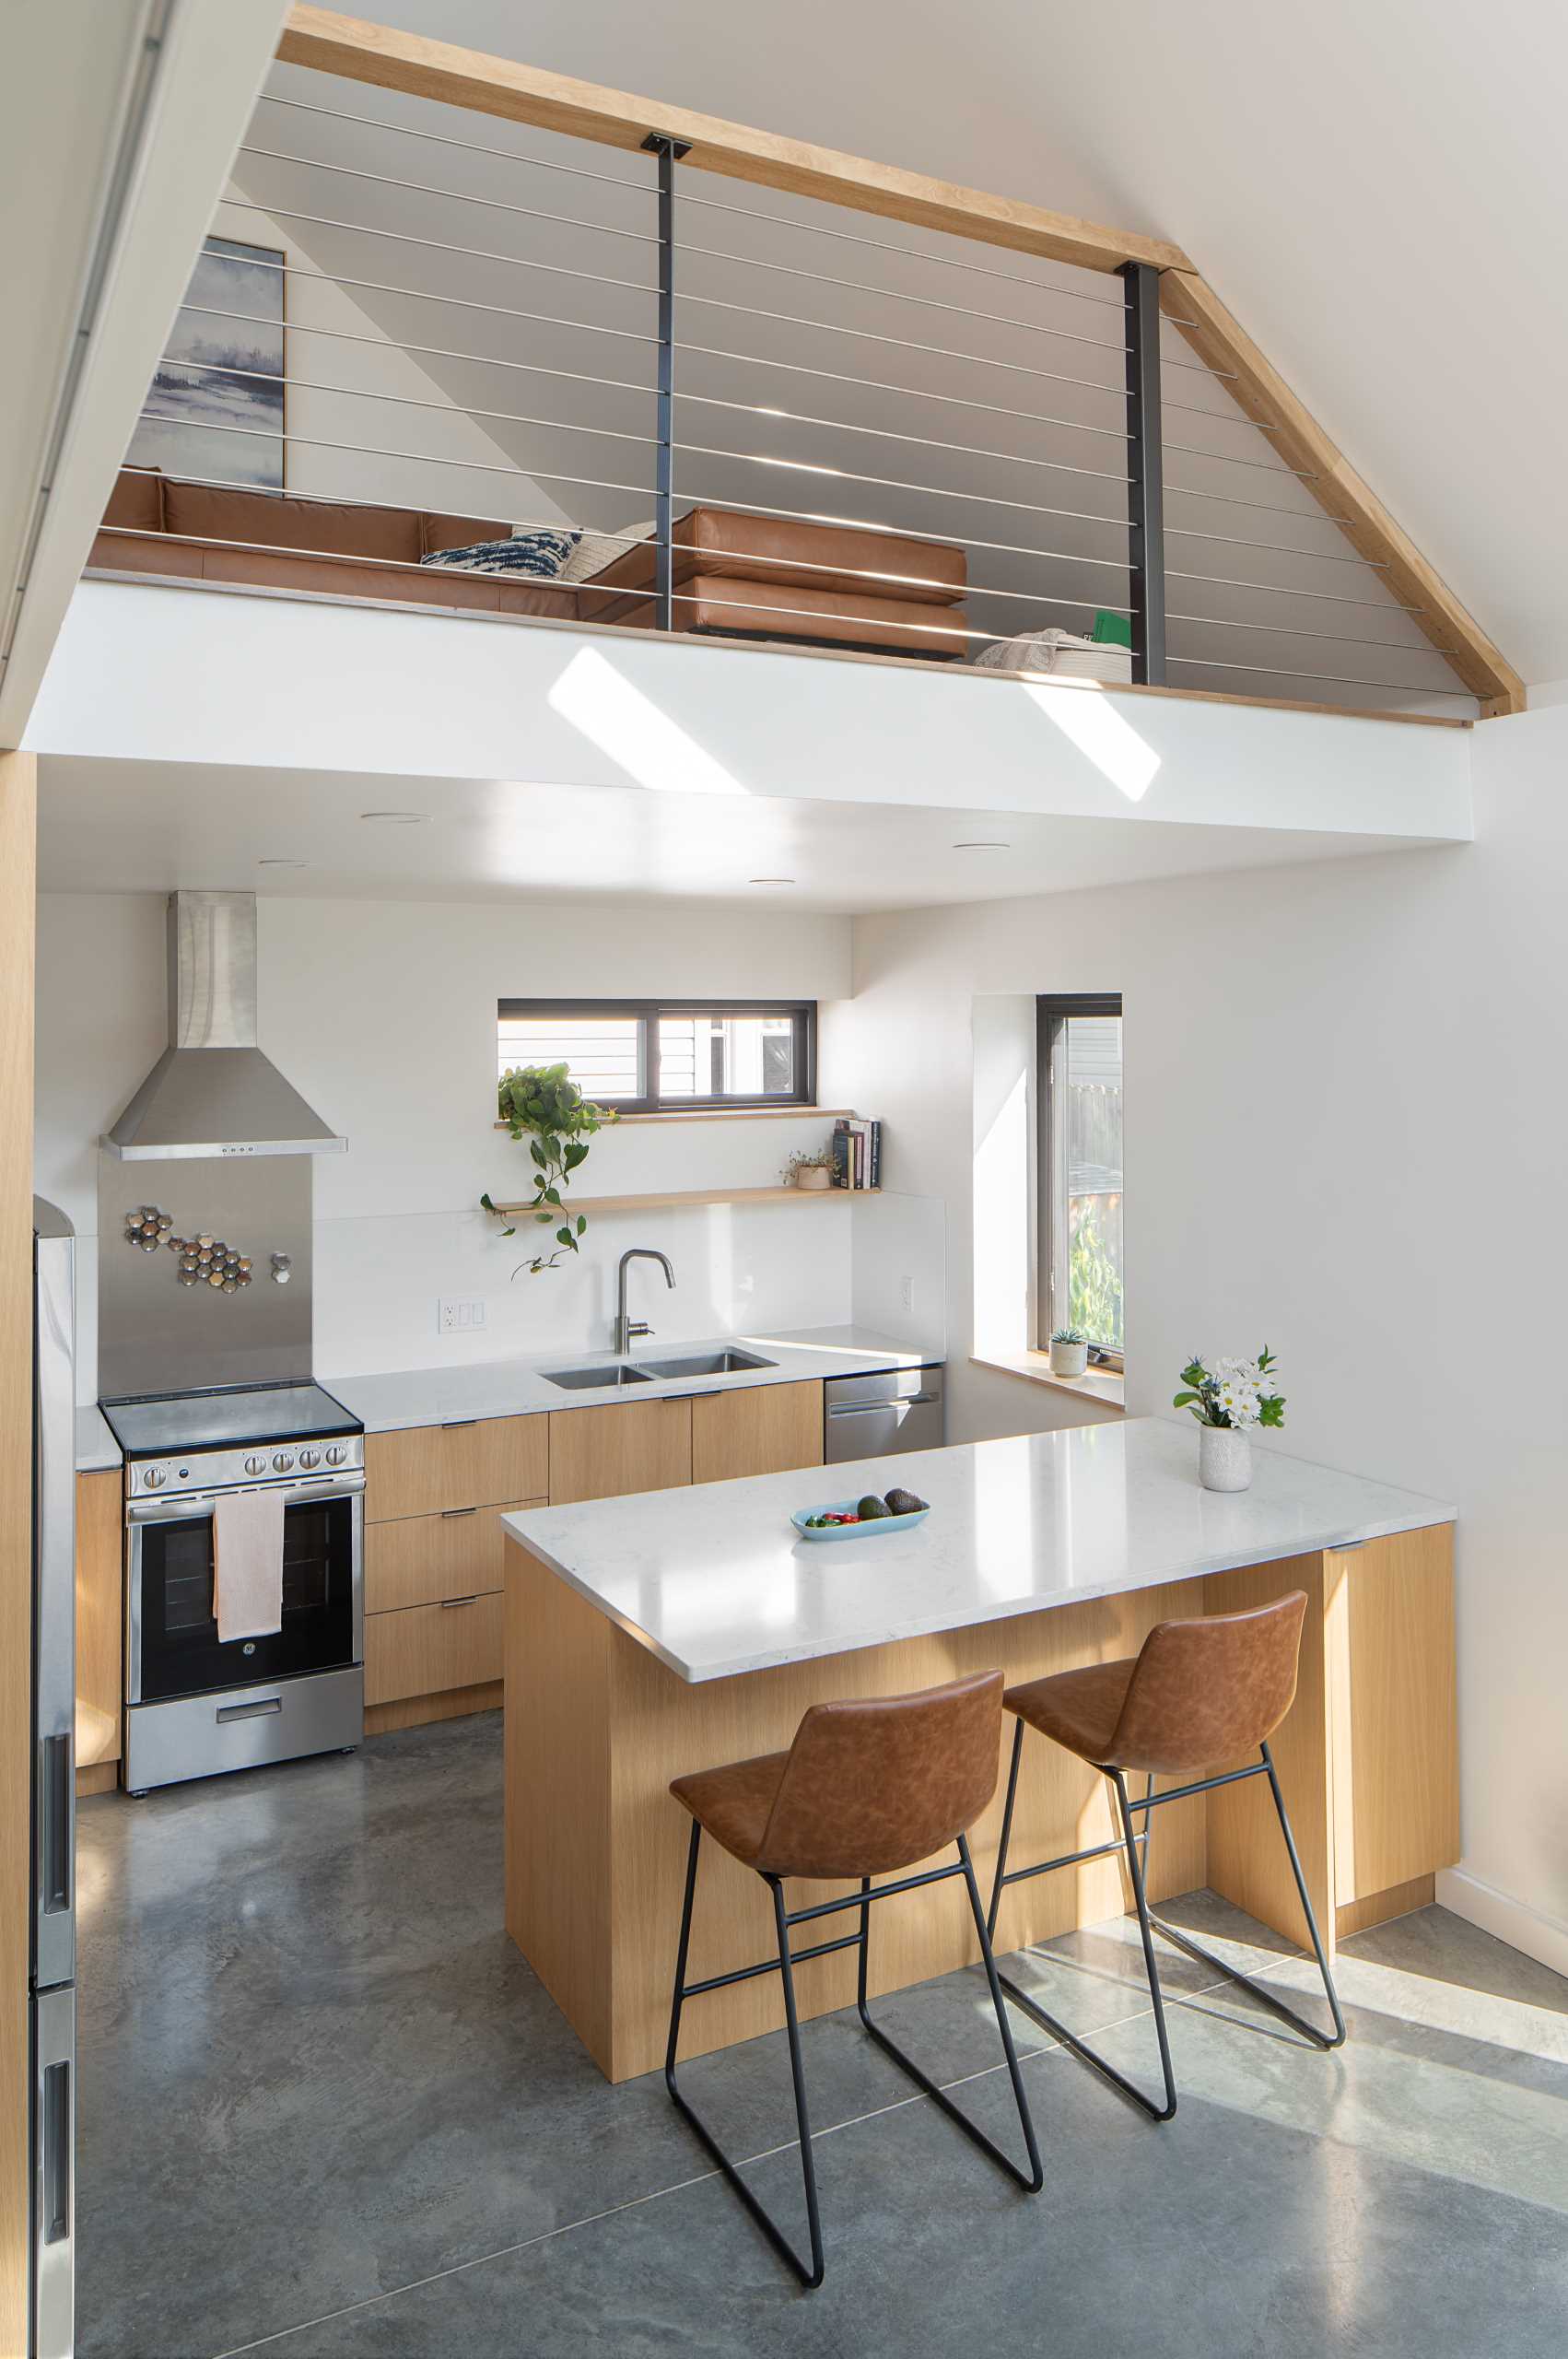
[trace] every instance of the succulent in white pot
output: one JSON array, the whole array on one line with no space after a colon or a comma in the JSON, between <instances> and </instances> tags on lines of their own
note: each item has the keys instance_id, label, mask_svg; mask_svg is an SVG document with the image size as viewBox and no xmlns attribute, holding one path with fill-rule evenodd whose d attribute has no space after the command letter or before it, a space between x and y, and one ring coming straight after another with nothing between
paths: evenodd
<instances>
[{"instance_id":1,"label":"succulent in white pot","mask_svg":"<svg viewBox=\"0 0 1568 2359\"><path fill-rule=\"evenodd\" d=\"M1276 1390L1277 1360L1266 1346L1255 1360L1227 1357L1209 1361L1195 1355L1180 1372L1183 1388L1174 1398L1173 1406L1188 1408L1199 1425L1199 1481L1204 1487L1220 1492L1239 1492L1248 1487L1251 1480L1250 1435L1254 1426L1282 1427L1285 1398Z\"/></svg>"},{"instance_id":2,"label":"succulent in white pot","mask_svg":"<svg viewBox=\"0 0 1568 2359\"><path fill-rule=\"evenodd\" d=\"M1084 1376L1087 1367L1088 1338L1082 1330L1069 1326L1054 1331L1049 1341L1049 1362L1052 1374L1071 1378Z\"/></svg>"}]
</instances>

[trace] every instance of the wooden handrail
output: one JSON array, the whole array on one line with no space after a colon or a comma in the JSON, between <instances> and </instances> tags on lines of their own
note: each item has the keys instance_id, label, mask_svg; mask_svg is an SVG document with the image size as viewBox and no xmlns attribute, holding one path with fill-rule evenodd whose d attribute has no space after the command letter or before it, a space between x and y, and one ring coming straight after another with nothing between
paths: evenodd
<instances>
[{"instance_id":1,"label":"wooden handrail","mask_svg":"<svg viewBox=\"0 0 1568 2359\"><path fill-rule=\"evenodd\" d=\"M1150 264L1163 272L1162 301L1198 357L1226 378L1228 390L1249 418L1270 428L1270 446L1309 479L1309 487L1358 554L1375 563L1400 604L1422 610L1411 618L1481 703L1483 716L1520 710L1527 701L1521 678L1269 363L1182 250L1170 242L1117 229L301 3L292 8L277 51L280 61L634 152L651 133L687 143L686 166L861 212L1108 274L1129 261Z\"/></svg>"},{"instance_id":2,"label":"wooden handrail","mask_svg":"<svg viewBox=\"0 0 1568 2359\"><path fill-rule=\"evenodd\" d=\"M635 152L652 133L689 144L688 167L1106 273L1131 259L1166 269L1192 267L1179 247L874 162L311 6L294 6L276 52L281 61Z\"/></svg>"}]
</instances>

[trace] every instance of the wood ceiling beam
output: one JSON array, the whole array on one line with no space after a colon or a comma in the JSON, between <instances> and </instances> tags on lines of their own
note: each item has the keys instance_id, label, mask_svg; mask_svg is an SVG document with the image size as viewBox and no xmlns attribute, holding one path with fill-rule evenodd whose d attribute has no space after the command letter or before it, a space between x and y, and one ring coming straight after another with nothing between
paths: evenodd
<instances>
[{"instance_id":1,"label":"wood ceiling beam","mask_svg":"<svg viewBox=\"0 0 1568 2359\"><path fill-rule=\"evenodd\" d=\"M1411 618L1434 647L1452 651L1445 660L1480 701L1483 717L1522 710L1527 700L1524 682L1245 332L1211 288L1189 267L1162 276L1162 304L1199 358L1230 378L1226 389L1251 421L1271 428L1267 440L1284 464L1301 472L1314 499L1340 524L1352 549L1382 568L1382 579L1399 604L1418 609Z\"/></svg>"},{"instance_id":2,"label":"wood ceiling beam","mask_svg":"<svg viewBox=\"0 0 1568 2359\"><path fill-rule=\"evenodd\" d=\"M688 143L691 168L1105 273L1135 260L1166 270L1192 267L1179 247L785 137L311 6L298 4L291 11L277 53L280 61L634 152L650 133Z\"/></svg>"}]
</instances>

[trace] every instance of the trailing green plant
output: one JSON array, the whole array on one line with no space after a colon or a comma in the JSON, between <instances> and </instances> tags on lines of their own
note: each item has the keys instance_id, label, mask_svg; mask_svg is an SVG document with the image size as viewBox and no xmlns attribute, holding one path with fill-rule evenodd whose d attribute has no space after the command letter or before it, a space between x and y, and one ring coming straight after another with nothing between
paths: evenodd
<instances>
[{"instance_id":1,"label":"trailing green plant","mask_svg":"<svg viewBox=\"0 0 1568 2359\"><path fill-rule=\"evenodd\" d=\"M799 1150L790 1154L784 1173L785 1185L794 1185L801 1171L806 1169L832 1169L833 1156L831 1146L808 1150Z\"/></svg>"},{"instance_id":2,"label":"trailing green plant","mask_svg":"<svg viewBox=\"0 0 1568 2359\"><path fill-rule=\"evenodd\" d=\"M554 1252L537 1254L512 1273L514 1277L524 1267L532 1274L556 1267L566 1253L577 1253L588 1225L585 1215L569 1215L563 1192L588 1155L591 1135L616 1119L614 1112L586 1100L568 1076L565 1062L549 1066L511 1068L501 1074L498 1085L498 1111L515 1142L527 1138L534 1171L535 1194L524 1210L538 1225L556 1223ZM497 1218L504 1218L486 1191L480 1198L481 1206ZM515 1226L506 1226L501 1235L515 1235Z\"/></svg>"}]
</instances>

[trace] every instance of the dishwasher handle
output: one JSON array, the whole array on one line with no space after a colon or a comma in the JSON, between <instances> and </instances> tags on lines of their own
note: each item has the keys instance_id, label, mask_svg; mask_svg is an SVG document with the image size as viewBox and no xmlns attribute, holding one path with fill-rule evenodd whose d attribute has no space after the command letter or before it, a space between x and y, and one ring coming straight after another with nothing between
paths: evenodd
<instances>
[{"instance_id":1,"label":"dishwasher handle","mask_svg":"<svg viewBox=\"0 0 1568 2359\"><path fill-rule=\"evenodd\" d=\"M915 1394L880 1400L828 1406L826 1414L830 1419L870 1414L886 1414L891 1412L940 1402L942 1396L936 1393L923 1391Z\"/></svg>"}]
</instances>

